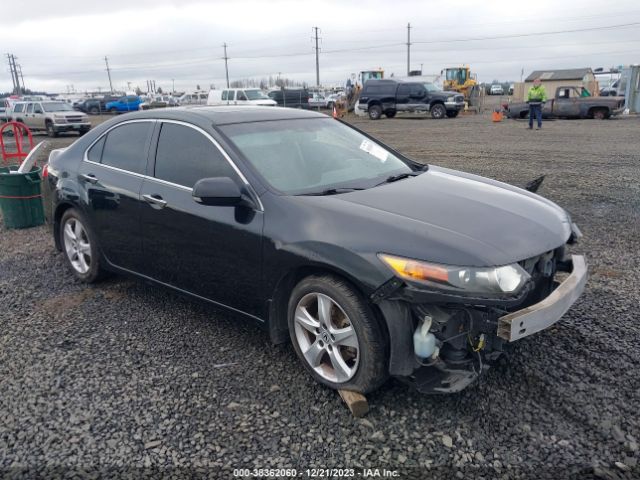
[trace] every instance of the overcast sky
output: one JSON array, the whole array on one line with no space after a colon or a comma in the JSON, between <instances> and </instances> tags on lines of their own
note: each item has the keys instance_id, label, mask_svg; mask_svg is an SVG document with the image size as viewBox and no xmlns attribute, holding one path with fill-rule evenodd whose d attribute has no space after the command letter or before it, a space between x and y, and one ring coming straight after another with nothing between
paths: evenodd
<instances>
[{"instance_id":1,"label":"overcast sky","mask_svg":"<svg viewBox=\"0 0 640 480\"><path fill-rule=\"evenodd\" d=\"M106 0L27 0L23 2L4 2L0 19L0 43L4 57L0 77L0 91L12 90L6 53L13 53L21 66L27 88L65 93L71 84L78 91L110 88L103 58L108 55L115 90L139 87L146 89L146 79L154 79L157 86L171 90L173 78L176 90L194 90L198 84L203 88L224 83L223 41L228 44L230 80L282 75L315 84L315 60L311 27L320 26L320 79L322 84L343 84L352 73L382 67L386 76L406 74L407 23L411 22L411 68L435 75L444 67L467 63L482 81L519 80L523 68L525 76L534 69L610 66L640 62L640 3L636 0L596 0L534 1L498 0L445 2L393 0L236 1Z\"/></svg>"}]
</instances>

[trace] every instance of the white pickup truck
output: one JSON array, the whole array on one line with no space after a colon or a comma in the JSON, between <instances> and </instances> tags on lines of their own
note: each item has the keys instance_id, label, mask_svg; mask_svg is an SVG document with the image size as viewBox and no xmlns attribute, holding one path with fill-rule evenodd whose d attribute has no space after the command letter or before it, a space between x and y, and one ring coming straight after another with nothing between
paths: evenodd
<instances>
[{"instance_id":1,"label":"white pickup truck","mask_svg":"<svg viewBox=\"0 0 640 480\"><path fill-rule=\"evenodd\" d=\"M12 121L18 121L23 123L30 129L35 131L40 130L45 130L50 137L55 137L62 132L78 132L79 135L83 135L91 129L91 124L87 115L81 112L75 111L70 104L62 101L38 101L28 102L18 102L14 104L10 115Z\"/></svg>"}]
</instances>

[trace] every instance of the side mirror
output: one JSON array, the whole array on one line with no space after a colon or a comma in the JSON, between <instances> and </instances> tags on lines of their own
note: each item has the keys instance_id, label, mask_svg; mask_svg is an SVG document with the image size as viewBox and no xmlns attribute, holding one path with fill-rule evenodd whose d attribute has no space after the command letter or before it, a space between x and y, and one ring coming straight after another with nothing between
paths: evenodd
<instances>
[{"instance_id":1,"label":"side mirror","mask_svg":"<svg viewBox=\"0 0 640 480\"><path fill-rule=\"evenodd\" d=\"M192 191L192 195L195 201L204 205L217 206L235 206L240 204L244 201L241 189L230 177L212 177L202 179L196 182Z\"/></svg>"}]
</instances>

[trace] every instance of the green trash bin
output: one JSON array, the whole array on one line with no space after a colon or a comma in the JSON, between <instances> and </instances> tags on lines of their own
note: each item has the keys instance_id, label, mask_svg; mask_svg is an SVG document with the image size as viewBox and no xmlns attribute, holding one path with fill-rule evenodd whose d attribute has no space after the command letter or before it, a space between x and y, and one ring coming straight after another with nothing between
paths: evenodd
<instances>
[{"instance_id":1,"label":"green trash bin","mask_svg":"<svg viewBox=\"0 0 640 480\"><path fill-rule=\"evenodd\" d=\"M27 228L43 224L45 220L43 206L41 188L41 167L33 167L29 173L9 173L18 170L18 166L11 166L7 167L0 167L0 207L5 227L11 229Z\"/></svg>"}]
</instances>

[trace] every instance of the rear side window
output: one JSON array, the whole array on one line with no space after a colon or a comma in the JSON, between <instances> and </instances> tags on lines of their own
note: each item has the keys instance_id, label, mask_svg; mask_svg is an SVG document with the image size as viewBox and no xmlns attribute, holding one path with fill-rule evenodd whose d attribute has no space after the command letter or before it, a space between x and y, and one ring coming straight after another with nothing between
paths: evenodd
<instances>
[{"instance_id":1,"label":"rear side window","mask_svg":"<svg viewBox=\"0 0 640 480\"><path fill-rule=\"evenodd\" d=\"M186 126L169 123L164 123L161 129L157 149L154 176L159 179L191 188L199 180L204 178L225 176L234 178L235 174L234 170L219 150L210 140L197 130Z\"/></svg>"},{"instance_id":2,"label":"rear side window","mask_svg":"<svg viewBox=\"0 0 640 480\"><path fill-rule=\"evenodd\" d=\"M101 163L110 166L136 173L142 173L146 162L147 150L147 142L152 126L152 122L137 122L125 124L115 128L108 133L105 140L102 154Z\"/></svg>"},{"instance_id":3,"label":"rear side window","mask_svg":"<svg viewBox=\"0 0 640 480\"><path fill-rule=\"evenodd\" d=\"M33 104L31 103L27 105L27 108L26 113L32 113L33 111Z\"/></svg>"},{"instance_id":4,"label":"rear side window","mask_svg":"<svg viewBox=\"0 0 640 480\"><path fill-rule=\"evenodd\" d=\"M93 162L100 163L102 155L104 144L107 136L103 136L91 147L87 153L87 159Z\"/></svg>"},{"instance_id":5,"label":"rear side window","mask_svg":"<svg viewBox=\"0 0 640 480\"><path fill-rule=\"evenodd\" d=\"M227 98L227 95L228 91L226 90L224 90L221 95L221 100L225 100L226 102Z\"/></svg>"},{"instance_id":6,"label":"rear side window","mask_svg":"<svg viewBox=\"0 0 640 480\"><path fill-rule=\"evenodd\" d=\"M234 100L235 91L231 90L229 92L228 90L228 95L227 100Z\"/></svg>"},{"instance_id":7,"label":"rear side window","mask_svg":"<svg viewBox=\"0 0 640 480\"><path fill-rule=\"evenodd\" d=\"M375 94L394 95L396 88L396 84L384 84L382 85L376 84L372 85L365 85L365 93L370 95Z\"/></svg>"}]
</instances>

